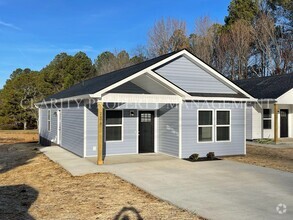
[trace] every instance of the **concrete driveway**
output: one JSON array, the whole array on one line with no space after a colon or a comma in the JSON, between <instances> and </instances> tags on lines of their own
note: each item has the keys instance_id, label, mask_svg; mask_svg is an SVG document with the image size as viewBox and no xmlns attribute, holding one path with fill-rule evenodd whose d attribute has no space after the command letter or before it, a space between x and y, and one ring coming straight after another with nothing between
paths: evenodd
<instances>
[{"instance_id":1,"label":"concrete driveway","mask_svg":"<svg viewBox=\"0 0 293 220\"><path fill-rule=\"evenodd\" d=\"M128 181L134 184L148 192L177 206L189 210L209 219L289 219L293 219L293 174L272 169L260 167L229 161L224 161L198 162L194 163L177 159L171 160L143 162L112 165L107 165L107 170ZM286 208L280 205L280 215L276 209L279 204L285 204Z\"/></svg>"}]
</instances>

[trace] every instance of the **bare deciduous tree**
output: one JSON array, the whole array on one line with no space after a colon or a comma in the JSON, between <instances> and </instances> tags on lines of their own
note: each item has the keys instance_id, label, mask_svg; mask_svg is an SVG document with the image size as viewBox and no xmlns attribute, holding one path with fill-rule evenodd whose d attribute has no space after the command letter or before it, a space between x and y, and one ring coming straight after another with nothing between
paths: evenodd
<instances>
[{"instance_id":1,"label":"bare deciduous tree","mask_svg":"<svg viewBox=\"0 0 293 220\"><path fill-rule=\"evenodd\" d=\"M150 57L158 56L172 51L173 50L177 50L175 41L176 42L182 41L176 39L177 36L181 38L181 37L186 35L186 24L184 21L180 21L175 19L167 18L169 19L162 19L156 22L154 26L150 31L148 35L149 38L148 43L148 52ZM183 45L180 42L179 46ZM170 40L172 36L173 36L172 40Z\"/></svg>"},{"instance_id":2,"label":"bare deciduous tree","mask_svg":"<svg viewBox=\"0 0 293 220\"><path fill-rule=\"evenodd\" d=\"M242 20L238 20L233 24L228 32L230 36L230 43L232 47L233 56L237 59L235 64L237 73L239 79L247 78L248 67L248 63L251 52L251 45L253 40L252 33L252 26L246 21ZM234 71L233 70L232 75L236 75Z\"/></svg>"},{"instance_id":3,"label":"bare deciduous tree","mask_svg":"<svg viewBox=\"0 0 293 220\"><path fill-rule=\"evenodd\" d=\"M212 60L214 48L214 43L216 31L216 26L213 26L213 23L209 17L205 16L200 18L195 21L195 32L190 37L190 48L193 53L203 60L209 64L212 64Z\"/></svg>"}]
</instances>

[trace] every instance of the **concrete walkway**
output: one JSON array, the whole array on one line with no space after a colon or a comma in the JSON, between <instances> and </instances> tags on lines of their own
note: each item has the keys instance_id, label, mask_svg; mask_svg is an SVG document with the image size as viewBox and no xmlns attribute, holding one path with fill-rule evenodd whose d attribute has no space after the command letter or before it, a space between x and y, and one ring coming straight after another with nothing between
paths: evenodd
<instances>
[{"instance_id":1,"label":"concrete walkway","mask_svg":"<svg viewBox=\"0 0 293 220\"><path fill-rule=\"evenodd\" d=\"M88 160L80 158L59 147L48 147L40 149L50 158L58 163L74 175L82 175L87 173L102 172L110 172L130 182L153 195L184 209L194 212L208 219L283 219L293 219L293 174L276 170L230 161L195 162L195 163L177 159L173 159L158 161L149 161L118 164L98 166ZM275 208L280 204L286 204L286 213L279 215ZM280 207L280 211L284 210Z\"/></svg>"},{"instance_id":2,"label":"concrete walkway","mask_svg":"<svg viewBox=\"0 0 293 220\"><path fill-rule=\"evenodd\" d=\"M74 176L79 176L91 173L105 172L109 172L108 171L105 166L98 166L95 164L87 160L88 159L81 158L66 150L58 146L52 146L48 147L43 147L39 148L41 152L43 152L48 158L57 163L60 165Z\"/></svg>"}]
</instances>

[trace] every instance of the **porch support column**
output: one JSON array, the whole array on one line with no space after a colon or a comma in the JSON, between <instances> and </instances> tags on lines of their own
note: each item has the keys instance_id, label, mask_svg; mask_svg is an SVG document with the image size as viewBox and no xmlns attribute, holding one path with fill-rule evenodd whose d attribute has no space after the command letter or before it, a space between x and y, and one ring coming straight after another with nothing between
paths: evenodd
<instances>
[{"instance_id":1,"label":"porch support column","mask_svg":"<svg viewBox=\"0 0 293 220\"><path fill-rule=\"evenodd\" d=\"M103 102L99 102L97 103L98 119L98 137L97 144L98 142L97 159L97 163L98 165L102 165L103 163L103 148L104 142L103 138L104 128L104 113Z\"/></svg>"},{"instance_id":2,"label":"porch support column","mask_svg":"<svg viewBox=\"0 0 293 220\"><path fill-rule=\"evenodd\" d=\"M278 104L274 104L274 142L277 143L278 141L278 129L279 131L278 126Z\"/></svg>"}]
</instances>

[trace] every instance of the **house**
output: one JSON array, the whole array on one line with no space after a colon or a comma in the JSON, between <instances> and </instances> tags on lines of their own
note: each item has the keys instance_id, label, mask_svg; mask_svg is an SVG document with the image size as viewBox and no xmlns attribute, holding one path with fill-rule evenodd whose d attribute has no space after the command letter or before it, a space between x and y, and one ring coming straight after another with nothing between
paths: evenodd
<instances>
[{"instance_id":1,"label":"house","mask_svg":"<svg viewBox=\"0 0 293 220\"><path fill-rule=\"evenodd\" d=\"M161 153L180 158L186 158L197 152L202 158L209 152L215 152L216 156L229 155L242 155L246 153L245 138L246 101L256 101L252 96L212 68L186 50L180 51L167 54L138 64L84 81L56 94L46 98L43 102L37 103L39 110L39 132L41 144L49 146L52 142L82 157L93 157L98 156L98 164L102 164L104 158L110 155L149 153Z\"/></svg>"},{"instance_id":2,"label":"house","mask_svg":"<svg viewBox=\"0 0 293 220\"><path fill-rule=\"evenodd\" d=\"M247 135L247 139L273 138L277 142L279 138L293 138L293 74L285 74L259 78L254 78L236 81L235 83L254 97L258 99L258 102L250 103L247 108L246 125Z\"/></svg>"}]
</instances>

